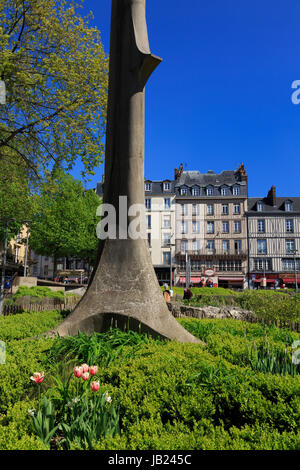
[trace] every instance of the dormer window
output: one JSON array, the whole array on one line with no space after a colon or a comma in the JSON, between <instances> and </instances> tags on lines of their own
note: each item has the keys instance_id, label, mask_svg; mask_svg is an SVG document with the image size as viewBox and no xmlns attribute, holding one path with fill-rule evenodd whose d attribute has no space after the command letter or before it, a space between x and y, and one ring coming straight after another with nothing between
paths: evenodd
<instances>
[{"instance_id":1,"label":"dormer window","mask_svg":"<svg viewBox=\"0 0 300 470\"><path fill-rule=\"evenodd\" d=\"M187 194L187 188L181 188L180 193L181 195L186 196Z\"/></svg>"},{"instance_id":2,"label":"dormer window","mask_svg":"<svg viewBox=\"0 0 300 470\"><path fill-rule=\"evenodd\" d=\"M206 195L208 196L212 196L213 194L213 188L212 186L208 186L206 189Z\"/></svg>"},{"instance_id":3,"label":"dormer window","mask_svg":"<svg viewBox=\"0 0 300 470\"><path fill-rule=\"evenodd\" d=\"M286 201L285 204L285 210L286 212L290 212L293 211L293 205L291 201Z\"/></svg>"},{"instance_id":4,"label":"dormer window","mask_svg":"<svg viewBox=\"0 0 300 470\"><path fill-rule=\"evenodd\" d=\"M145 183L145 191L151 191L152 189L152 183Z\"/></svg>"},{"instance_id":5,"label":"dormer window","mask_svg":"<svg viewBox=\"0 0 300 470\"><path fill-rule=\"evenodd\" d=\"M264 204L261 202L257 202L257 211L259 212L263 212L264 208Z\"/></svg>"},{"instance_id":6,"label":"dormer window","mask_svg":"<svg viewBox=\"0 0 300 470\"><path fill-rule=\"evenodd\" d=\"M228 188L227 186L223 186L222 188L221 186L221 195L224 196L228 195Z\"/></svg>"},{"instance_id":7,"label":"dormer window","mask_svg":"<svg viewBox=\"0 0 300 470\"><path fill-rule=\"evenodd\" d=\"M192 195L195 196L200 196L200 189L197 187L193 187L192 190Z\"/></svg>"},{"instance_id":8,"label":"dormer window","mask_svg":"<svg viewBox=\"0 0 300 470\"><path fill-rule=\"evenodd\" d=\"M236 185L234 186L233 187L233 195L237 196L240 195L240 186Z\"/></svg>"},{"instance_id":9,"label":"dormer window","mask_svg":"<svg viewBox=\"0 0 300 470\"><path fill-rule=\"evenodd\" d=\"M170 191L171 187L171 184L168 182L164 182L163 187L165 192L166 191Z\"/></svg>"}]
</instances>

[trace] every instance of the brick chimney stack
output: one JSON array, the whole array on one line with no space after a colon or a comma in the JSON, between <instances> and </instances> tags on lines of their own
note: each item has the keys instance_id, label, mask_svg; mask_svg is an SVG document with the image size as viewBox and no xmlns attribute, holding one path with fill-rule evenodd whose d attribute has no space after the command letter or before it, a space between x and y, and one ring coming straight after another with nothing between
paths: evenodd
<instances>
[{"instance_id":1,"label":"brick chimney stack","mask_svg":"<svg viewBox=\"0 0 300 470\"><path fill-rule=\"evenodd\" d=\"M240 177L240 181L244 181L247 182L248 176L247 178L247 173L243 163L241 163L241 164L237 171L238 171Z\"/></svg>"},{"instance_id":2,"label":"brick chimney stack","mask_svg":"<svg viewBox=\"0 0 300 470\"><path fill-rule=\"evenodd\" d=\"M272 207L276 206L276 187L273 185L270 189L267 196L267 199L270 205L274 206Z\"/></svg>"},{"instance_id":3,"label":"brick chimney stack","mask_svg":"<svg viewBox=\"0 0 300 470\"><path fill-rule=\"evenodd\" d=\"M183 171L183 164L181 163L178 170L176 169L178 168L175 168L174 173L174 178L175 180L180 178L181 175Z\"/></svg>"}]
</instances>

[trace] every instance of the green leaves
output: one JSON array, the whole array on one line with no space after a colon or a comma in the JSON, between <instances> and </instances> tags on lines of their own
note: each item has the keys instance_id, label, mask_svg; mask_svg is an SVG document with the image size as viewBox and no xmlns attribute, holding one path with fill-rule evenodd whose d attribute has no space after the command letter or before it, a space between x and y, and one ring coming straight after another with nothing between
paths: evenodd
<instances>
[{"instance_id":1,"label":"green leaves","mask_svg":"<svg viewBox=\"0 0 300 470\"><path fill-rule=\"evenodd\" d=\"M56 431L57 431L58 427L55 423L56 412L53 403L45 396L44 396L40 407L36 415L37 416L33 415L32 420L33 427L36 433L41 440L45 445L50 445L51 439Z\"/></svg>"},{"instance_id":2,"label":"green leaves","mask_svg":"<svg viewBox=\"0 0 300 470\"><path fill-rule=\"evenodd\" d=\"M43 171L47 168L64 166L66 170L70 170L78 158L82 161L84 177L91 174L96 166L101 164L104 151L103 139L105 132L106 108L108 81L108 59L105 54L100 36L100 32L89 24L92 15L83 18L78 12L78 7L73 1L51 0L44 2L37 0L25 0L21 2L11 2L7 0L0 0L0 76L5 82L7 90L7 104L0 107L0 159L12 150L18 154L31 172L32 178L43 176Z\"/></svg>"},{"instance_id":3,"label":"green leaves","mask_svg":"<svg viewBox=\"0 0 300 470\"><path fill-rule=\"evenodd\" d=\"M39 254L57 257L73 257L86 260L91 262L95 259L98 242L96 231L96 227L99 219L96 215L96 211L101 201L93 190L85 191L81 182L66 174L62 170L58 170L52 174L48 174L46 182L42 185L40 193L34 196L32 224L31 225L31 234L29 242L31 247Z\"/></svg>"}]
</instances>

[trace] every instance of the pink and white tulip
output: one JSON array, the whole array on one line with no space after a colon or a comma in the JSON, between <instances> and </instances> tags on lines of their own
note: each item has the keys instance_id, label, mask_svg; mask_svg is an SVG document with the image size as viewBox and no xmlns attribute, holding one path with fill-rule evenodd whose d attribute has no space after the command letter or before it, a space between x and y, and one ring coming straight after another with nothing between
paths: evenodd
<instances>
[{"instance_id":1,"label":"pink and white tulip","mask_svg":"<svg viewBox=\"0 0 300 470\"><path fill-rule=\"evenodd\" d=\"M80 377L81 377L83 373L83 369L81 365L80 367L75 367L73 370L75 377L79 378Z\"/></svg>"},{"instance_id":2,"label":"pink and white tulip","mask_svg":"<svg viewBox=\"0 0 300 470\"><path fill-rule=\"evenodd\" d=\"M100 383L95 381L93 381L92 383L91 381L90 387L91 385L91 390L94 391L98 391L100 386Z\"/></svg>"},{"instance_id":3,"label":"pink and white tulip","mask_svg":"<svg viewBox=\"0 0 300 470\"><path fill-rule=\"evenodd\" d=\"M89 371L89 366L86 364L84 364L81 366L83 370L83 373L85 373Z\"/></svg>"},{"instance_id":4,"label":"pink and white tulip","mask_svg":"<svg viewBox=\"0 0 300 470\"><path fill-rule=\"evenodd\" d=\"M98 371L98 366L90 366L89 369L89 373L92 375L96 375Z\"/></svg>"},{"instance_id":5,"label":"pink and white tulip","mask_svg":"<svg viewBox=\"0 0 300 470\"><path fill-rule=\"evenodd\" d=\"M44 372L38 373L40 372L36 372L29 378L36 383L41 383L44 379Z\"/></svg>"},{"instance_id":6,"label":"pink and white tulip","mask_svg":"<svg viewBox=\"0 0 300 470\"><path fill-rule=\"evenodd\" d=\"M89 379L89 372L84 372L82 375L82 379L85 381Z\"/></svg>"}]
</instances>

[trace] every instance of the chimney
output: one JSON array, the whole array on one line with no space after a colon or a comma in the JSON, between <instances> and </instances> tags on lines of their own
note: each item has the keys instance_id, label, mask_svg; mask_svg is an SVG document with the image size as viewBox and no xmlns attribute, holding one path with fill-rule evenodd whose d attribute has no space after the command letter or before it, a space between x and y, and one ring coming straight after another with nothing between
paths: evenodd
<instances>
[{"instance_id":1,"label":"chimney","mask_svg":"<svg viewBox=\"0 0 300 470\"><path fill-rule=\"evenodd\" d=\"M183 164L181 163L178 170L175 168L174 172L175 180L180 178L182 174L183 170Z\"/></svg>"},{"instance_id":2,"label":"chimney","mask_svg":"<svg viewBox=\"0 0 300 470\"><path fill-rule=\"evenodd\" d=\"M276 207L276 189L274 185L270 188L270 189L267 196L268 203L274 207L275 205Z\"/></svg>"},{"instance_id":3,"label":"chimney","mask_svg":"<svg viewBox=\"0 0 300 470\"><path fill-rule=\"evenodd\" d=\"M238 171L240 177L240 181L243 182L243 181L247 182L247 174L243 163L241 163L241 164L237 171Z\"/></svg>"}]
</instances>

